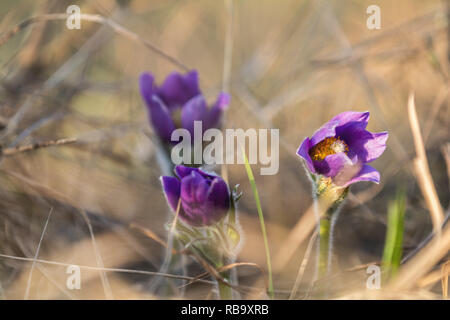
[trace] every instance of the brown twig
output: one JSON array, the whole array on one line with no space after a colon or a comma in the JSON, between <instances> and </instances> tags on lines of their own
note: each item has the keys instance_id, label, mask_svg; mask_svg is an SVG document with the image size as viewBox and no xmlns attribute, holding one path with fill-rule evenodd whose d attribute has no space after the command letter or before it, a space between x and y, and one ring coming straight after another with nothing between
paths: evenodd
<instances>
[{"instance_id":1,"label":"brown twig","mask_svg":"<svg viewBox=\"0 0 450 320\"><path fill-rule=\"evenodd\" d=\"M78 140L75 138L61 138L63 139L52 140L48 141L40 142L33 144L15 147L10 148L6 148L2 150L0 150L0 154L4 156L12 156L17 154L20 153L31 151L42 148L53 146L59 146L74 143Z\"/></svg>"}]
</instances>

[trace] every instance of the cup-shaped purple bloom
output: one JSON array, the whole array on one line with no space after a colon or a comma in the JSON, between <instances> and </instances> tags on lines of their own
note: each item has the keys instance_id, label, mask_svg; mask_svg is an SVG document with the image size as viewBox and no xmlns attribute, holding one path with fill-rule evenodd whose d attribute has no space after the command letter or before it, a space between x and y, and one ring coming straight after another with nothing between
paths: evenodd
<instances>
[{"instance_id":1,"label":"cup-shaped purple bloom","mask_svg":"<svg viewBox=\"0 0 450 320\"><path fill-rule=\"evenodd\" d=\"M163 189L168 203L171 209L176 212L179 202L181 202L179 212L179 216L183 221L192 226L209 226L221 220L227 213L230 208L230 194L227 183L220 177L214 174L207 173L197 168L193 168L179 165L175 167L176 177L165 176L161 177Z\"/></svg>"},{"instance_id":2,"label":"cup-shaped purple bloom","mask_svg":"<svg viewBox=\"0 0 450 320\"><path fill-rule=\"evenodd\" d=\"M219 127L222 115L230 101L230 96L226 93L220 93L212 106L208 106L206 101L199 88L198 77L197 71L193 70L184 75L176 72L171 73L165 80L161 86L157 86L153 75L146 72L141 74L139 79L140 91L144 101L148 110L150 121L157 135L161 138L163 142L171 143L171 133L177 128L182 128L187 129L193 136L194 126L194 121L202 121L202 130Z\"/></svg>"},{"instance_id":3,"label":"cup-shaped purple bloom","mask_svg":"<svg viewBox=\"0 0 450 320\"><path fill-rule=\"evenodd\" d=\"M378 158L385 151L388 132L373 133L366 130L369 118L369 112L356 112L348 111L337 115L315 132L311 138L306 137L298 149L297 154L304 159L308 170L312 173L330 177L335 184L345 187L359 181L371 181L379 183L380 177L379 172L368 164Z\"/></svg>"}]
</instances>

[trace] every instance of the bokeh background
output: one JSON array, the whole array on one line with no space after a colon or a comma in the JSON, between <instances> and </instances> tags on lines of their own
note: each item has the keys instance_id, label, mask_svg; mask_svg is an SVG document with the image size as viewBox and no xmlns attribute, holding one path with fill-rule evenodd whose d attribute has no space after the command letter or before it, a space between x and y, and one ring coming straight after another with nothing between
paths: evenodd
<instances>
[{"instance_id":1,"label":"bokeh background","mask_svg":"<svg viewBox=\"0 0 450 320\"><path fill-rule=\"evenodd\" d=\"M36 22L21 29L0 44L0 143L4 148L63 138L78 138L75 144L39 149L2 158L0 164L0 254L0 273L1 295L7 299L95 299L214 298L214 286L207 283L194 283L172 293L152 290L152 276L144 271L158 271L164 258L164 249L135 225L150 230L162 239L166 238L167 206L160 186L157 150L138 89L138 75L144 71L152 72L159 82L179 67L141 42L146 41L191 69L199 70L202 91L211 99L223 89L233 95L224 128L280 128L280 171L274 176L260 176L258 165L253 166L267 224L277 298L288 298L314 226L311 216L311 188L296 150L303 139L336 114L348 110L371 111L369 131L389 131L388 150L373 164L381 173L381 184L361 183L354 186L336 224L334 247L333 277L326 282L335 297L367 297L365 264L380 262L384 244L388 203L393 200L397 189L403 186L407 191L404 245L404 255L412 252L432 231L430 214L417 180L412 161L416 155L407 112L407 100L410 92L415 92L417 109L431 173L442 206L448 214L449 199L448 150L449 137L449 30L446 1L402 0L353 1L269 0L223 1L201 0L133 0L55 1L7 0L0 3L0 33L4 35L25 19L50 13L64 13L70 4L79 4L82 13L98 14L139 35L136 41L103 24L82 21L80 30L67 30L64 20ZM255 263L265 270L266 265L263 242L253 196L243 165L226 165L229 184L240 184L243 195L238 211L243 235L238 261ZM448 254L402 294L381 296L391 298L441 298L440 266L449 258ZM264 281L258 268L239 267L239 283L249 289L241 298L263 298ZM96 268L81 268L82 286L79 291L66 288L66 263ZM314 276L314 249L295 298L308 298ZM366 7L375 3L381 7L381 30L368 30ZM203 271L193 260L185 258L189 276L197 276ZM35 258L39 243L38 263L10 257ZM124 268L145 272L125 272Z\"/></svg>"}]
</instances>

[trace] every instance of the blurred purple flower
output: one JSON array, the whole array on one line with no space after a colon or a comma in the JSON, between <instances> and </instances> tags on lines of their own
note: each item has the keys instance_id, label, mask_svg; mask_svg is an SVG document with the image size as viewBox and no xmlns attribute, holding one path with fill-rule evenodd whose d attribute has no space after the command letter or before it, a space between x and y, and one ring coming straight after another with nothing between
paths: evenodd
<instances>
[{"instance_id":1,"label":"blurred purple flower","mask_svg":"<svg viewBox=\"0 0 450 320\"><path fill-rule=\"evenodd\" d=\"M385 151L388 132L372 133L365 129L367 125L369 117L369 112L356 112L348 111L337 115L315 132L311 138L306 137L296 153L305 160L306 165L310 172L332 178L333 182L338 185L345 187L359 181L371 181L379 183L380 175L376 169L367 164L376 159Z\"/></svg>"},{"instance_id":2,"label":"blurred purple flower","mask_svg":"<svg viewBox=\"0 0 450 320\"><path fill-rule=\"evenodd\" d=\"M216 175L207 173L199 169L179 165L175 167L176 177L163 176L161 179L164 192L168 203L175 213L181 197L181 203L179 211L179 216L183 221L192 226L208 226L217 222L226 215L230 207L230 195L228 187L225 181L220 177Z\"/></svg>"},{"instance_id":3,"label":"blurred purple flower","mask_svg":"<svg viewBox=\"0 0 450 320\"><path fill-rule=\"evenodd\" d=\"M223 112L229 104L230 100L230 96L226 93L220 93L215 103L209 108L199 88L198 79L198 74L195 70L183 75L174 71L167 77L162 85L158 87L155 83L154 77L152 74L145 72L141 74L139 79L140 91L149 112L150 121L159 137L165 142L171 142L171 133L177 128L186 128L193 137L194 121L202 121L202 127L203 131L211 128L215 128L219 126Z\"/></svg>"}]
</instances>

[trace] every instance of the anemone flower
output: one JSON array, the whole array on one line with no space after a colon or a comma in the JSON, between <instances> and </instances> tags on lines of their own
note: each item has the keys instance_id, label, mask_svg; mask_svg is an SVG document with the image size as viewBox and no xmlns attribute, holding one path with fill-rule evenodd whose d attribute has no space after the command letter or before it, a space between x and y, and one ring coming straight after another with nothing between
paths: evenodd
<instances>
[{"instance_id":1,"label":"anemone flower","mask_svg":"<svg viewBox=\"0 0 450 320\"><path fill-rule=\"evenodd\" d=\"M230 100L230 96L226 93L220 93L212 106L208 106L206 101L199 88L198 73L194 70L184 75L176 72L171 73L165 80L162 85L158 86L155 82L154 76L147 72L142 73L139 79L140 91L147 108L148 109L149 119L156 133L163 142L172 143L171 139L171 135L174 130L178 128L182 128L187 129L193 136L194 125L194 121L202 121L202 127L203 131L212 128L219 128L223 112L229 104Z\"/></svg>"},{"instance_id":2,"label":"anemone flower","mask_svg":"<svg viewBox=\"0 0 450 320\"><path fill-rule=\"evenodd\" d=\"M332 251L332 229L337 218L342 204L348 193L351 184L361 181L371 181L379 184L381 174L374 168L367 164L379 158L386 148L387 132L373 133L366 130L369 118L369 112L359 112L347 111L336 116L326 123L310 137L305 138L296 153L303 159L307 169L310 173L313 183L313 197L320 205L315 207L318 211L319 250L318 255L318 276L323 277L327 275L330 269Z\"/></svg>"},{"instance_id":3,"label":"anemone flower","mask_svg":"<svg viewBox=\"0 0 450 320\"><path fill-rule=\"evenodd\" d=\"M176 213L180 201L179 216L185 223L195 227L213 225L223 218L227 213L230 208L230 194L228 186L224 180L220 177L211 173L207 173L200 169L179 165L175 167L176 177L163 176L161 179L164 192L168 203L171 209Z\"/></svg>"},{"instance_id":4,"label":"anemone flower","mask_svg":"<svg viewBox=\"0 0 450 320\"><path fill-rule=\"evenodd\" d=\"M385 151L388 132L373 133L366 130L369 118L369 112L358 112L348 111L337 115L325 124L313 134L311 138L306 137L298 149L297 154L303 158L308 169L313 174L318 174L332 179L335 184L344 187L346 187L358 181L372 181L379 184L380 178L380 174L376 169L367 164L377 159Z\"/></svg>"}]
</instances>

